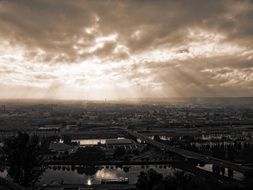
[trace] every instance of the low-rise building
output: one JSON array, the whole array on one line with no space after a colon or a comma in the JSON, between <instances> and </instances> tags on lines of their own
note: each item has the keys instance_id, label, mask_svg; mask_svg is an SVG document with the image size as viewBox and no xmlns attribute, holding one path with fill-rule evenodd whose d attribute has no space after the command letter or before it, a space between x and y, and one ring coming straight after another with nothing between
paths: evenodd
<instances>
[{"instance_id":1,"label":"low-rise building","mask_svg":"<svg viewBox=\"0 0 253 190\"><path fill-rule=\"evenodd\" d=\"M73 146L63 143L52 142L51 144L50 142L49 149L51 151L59 154L63 153L68 152L68 154L70 154L76 152L76 151L78 148L77 146Z\"/></svg>"},{"instance_id":2,"label":"low-rise building","mask_svg":"<svg viewBox=\"0 0 253 190\"><path fill-rule=\"evenodd\" d=\"M123 148L127 150L136 149L139 147L137 145L133 140L129 139L106 139L105 144L106 148L111 149L115 149L119 147Z\"/></svg>"}]
</instances>

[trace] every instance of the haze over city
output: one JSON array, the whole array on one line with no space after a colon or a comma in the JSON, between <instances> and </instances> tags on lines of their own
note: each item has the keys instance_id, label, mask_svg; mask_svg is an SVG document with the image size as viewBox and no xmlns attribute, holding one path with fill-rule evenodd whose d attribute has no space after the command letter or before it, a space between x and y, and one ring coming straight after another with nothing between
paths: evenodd
<instances>
[{"instance_id":1,"label":"haze over city","mask_svg":"<svg viewBox=\"0 0 253 190\"><path fill-rule=\"evenodd\" d=\"M0 8L0 99L97 99L161 98L174 97L248 97L253 95L253 40L252 36L253 2L249 0L242 1L234 0L215 0L209 1L197 0L167 1L163 0L151 1L111 1L93 0L95 1L42 0L1 0Z\"/></svg>"}]
</instances>

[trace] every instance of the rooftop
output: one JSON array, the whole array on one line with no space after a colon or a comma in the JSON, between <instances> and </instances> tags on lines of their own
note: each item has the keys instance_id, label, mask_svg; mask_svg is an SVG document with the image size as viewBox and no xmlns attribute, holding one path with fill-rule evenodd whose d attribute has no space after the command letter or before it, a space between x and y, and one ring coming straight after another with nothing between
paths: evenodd
<instances>
[{"instance_id":1,"label":"rooftop","mask_svg":"<svg viewBox=\"0 0 253 190\"><path fill-rule=\"evenodd\" d=\"M133 141L129 139L106 139L105 145L106 144L110 145L115 144L133 144Z\"/></svg>"}]
</instances>

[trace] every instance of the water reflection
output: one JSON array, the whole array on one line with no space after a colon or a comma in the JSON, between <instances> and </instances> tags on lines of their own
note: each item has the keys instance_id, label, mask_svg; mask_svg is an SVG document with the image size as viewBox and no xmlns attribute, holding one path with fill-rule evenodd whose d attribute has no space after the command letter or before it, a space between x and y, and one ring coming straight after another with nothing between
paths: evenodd
<instances>
[{"instance_id":1,"label":"water reflection","mask_svg":"<svg viewBox=\"0 0 253 190\"><path fill-rule=\"evenodd\" d=\"M134 184L137 182L137 178L141 171L146 171L151 168L156 169L160 173L164 175L172 175L175 171L175 169L168 166L165 167L163 164L161 167L152 165L148 167L144 166L145 167L134 165L130 165L132 166L115 167L117 166L109 167L104 166L98 167L83 167L79 166L71 167L75 170L69 170L69 171L60 169L63 167L57 167L53 166L52 169L47 169L45 173L43 175L40 182L41 184L45 183L49 184L56 181L70 184L83 184L81 183L88 184L100 184L102 179L116 179L121 177L128 178L130 184ZM53 170L54 167L57 170Z\"/></svg>"},{"instance_id":2,"label":"water reflection","mask_svg":"<svg viewBox=\"0 0 253 190\"><path fill-rule=\"evenodd\" d=\"M7 170L3 169L5 170L0 171L0 177L6 178L4 177L6 177L8 173L7 174Z\"/></svg>"},{"instance_id":3,"label":"water reflection","mask_svg":"<svg viewBox=\"0 0 253 190\"><path fill-rule=\"evenodd\" d=\"M105 169L104 168L100 170L99 169L95 176L96 178L101 180L102 179L114 179L118 177L117 174L119 171L116 171Z\"/></svg>"},{"instance_id":4,"label":"water reflection","mask_svg":"<svg viewBox=\"0 0 253 190\"><path fill-rule=\"evenodd\" d=\"M84 174L88 176L91 176L96 174L98 170L97 169L97 168L92 166L89 166L85 167L77 167L76 169L78 174L82 174L80 175Z\"/></svg>"},{"instance_id":5,"label":"water reflection","mask_svg":"<svg viewBox=\"0 0 253 190\"><path fill-rule=\"evenodd\" d=\"M227 168L225 168L224 171L224 176L229 177L229 176L235 178L233 179L241 180L243 178L243 174L239 172L235 171L234 170L232 176L229 175L229 172ZM213 172L214 169L213 164L201 164L203 165L198 165L197 167L204 170L211 172ZM221 175L221 170L220 173Z\"/></svg>"},{"instance_id":6,"label":"water reflection","mask_svg":"<svg viewBox=\"0 0 253 190\"><path fill-rule=\"evenodd\" d=\"M114 167L108 166L52 166L46 170L41 179L40 183L42 184L46 183L47 184L55 185L63 183L72 184L85 184L89 185L96 184L100 184L101 180L114 179L118 179L121 177L129 179L129 184L135 184L139 175L141 171L147 172L151 168L164 175L164 176L169 175L173 175L177 169L173 168L169 165L133 165L129 166L123 166L121 167L113 166ZM198 164L197 167L210 172L213 172L214 169L212 164ZM233 171L233 178L238 180L242 179L243 175L239 172ZM0 177L7 177L7 171L5 170L2 172L0 172ZM226 168L224 171L224 175L229 177L229 172Z\"/></svg>"},{"instance_id":7,"label":"water reflection","mask_svg":"<svg viewBox=\"0 0 253 190\"><path fill-rule=\"evenodd\" d=\"M90 185L88 186L92 185L92 183L91 179L88 179L87 181L87 185Z\"/></svg>"}]
</instances>

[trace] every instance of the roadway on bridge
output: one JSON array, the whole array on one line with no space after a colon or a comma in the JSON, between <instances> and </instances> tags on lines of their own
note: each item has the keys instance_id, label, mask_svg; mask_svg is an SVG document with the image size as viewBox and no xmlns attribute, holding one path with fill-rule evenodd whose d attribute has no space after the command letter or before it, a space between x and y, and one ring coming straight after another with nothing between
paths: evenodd
<instances>
[{"instance_id":1,"label":"roadway on bridge","mask_svg":"<svg viewBox=\"0 0 253 190\"><path fill-rule=\"evenodd\" d=\"M124 130L130 135L136 138L138 138L145 142L146 143L151 145L163 151L170 152L180 155L185 158L190 159L201 161L205 163L214 164L214 165L226 168L237 171L243 173L247 171L253 169L248 167L243 166L224 160L216 158L202 154L186 150L178 148L155 141L148 137L142 134L138 133L134 131L126 130L128 129L122 129Z\"/></svg>"}]
</instances>

